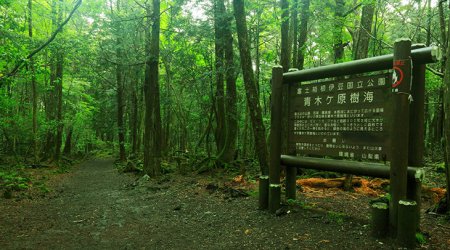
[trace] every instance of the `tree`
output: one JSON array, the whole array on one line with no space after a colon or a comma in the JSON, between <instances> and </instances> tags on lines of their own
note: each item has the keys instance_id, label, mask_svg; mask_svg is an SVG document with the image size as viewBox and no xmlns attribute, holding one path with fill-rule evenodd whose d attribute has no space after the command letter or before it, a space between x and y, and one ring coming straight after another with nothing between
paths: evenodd
<instances>
[{"instance_id":1,"label":"tree","mask_svg":"<svg viewBox=\"0 0 450 250\"><path fill-rule=\"evenodd\" d=\"M450 57L450 44L447 40L446 56L447 60L445 64L444 83L444 125L445 147L445 158L446 172L446 176L447 184L446 182L447 190L447 208L450 208L450 163L449 165L450 159L450 60L448 60ZM448 23L447 35L450 31L450 20ZM449 11L450 9L450 3L449 5Z\"/></svg>"},{"instance_id":2,"label":"tree","mask_svg":"<svg viewBox=\"0 0 450 250\"><path fill-rule=\"evenodd\" d=\"M214 0L215 39L216 71L216 121L217 125L216 130L216 142L218 153L219 164L224 163L230 163L234 157L236 148L237 126L236 86L236 79L234 67L234 63L233 40L231 28L231 20L226 10L224 0ZM226 96L224 89L224 75L226 82Z\"/></svg>"},{"instance_id":3,"label":"tree","mask_svg":"<svg viewBox=\"0 0 450 250\"><path fill-rule=\"evenodd\" d=\"M124 67L122 63L122 58L124 57L123 50L123 39L122 34L123 34L121 21L117 18L120 14L121 8L121 0L116 0L116 10L117 12L115 20L115 26L116 51L116 67L115 71L116 79L116 87L117 109L117 125L119 144L119 159L122 163L126 161L125 143L125 136L124 113L125 106L124 97L124 86L125 82L124 73ZM115 14L111 13L113 15Z\"/></svg>"},{"instance_id":4,"label":"tree","mask_svg":"<svg viewBox=\"0 0 450 250\"><path fill-rule=\"evenodd\" d=\"M263 175L268 175L268 151L265 136L265 130L263 122L261 109L258 98L250 54L250 46L248 38L247 24L245 18L245 9L243 0L233 0L233 6L238 38L239 48L241 60L241 65L244 81L246 93L247 103L250 113L251 122L253 127L253 132L255 145L260 166L261 171Z\"/></svg>"},{"instance_id":5,"label":"tree","mask_svg":"<svg viewBox=\"0 0 450 250\"><path fill-rule=\"evenodd\" d=\"M290 47L289 36L289 4L288 0L281 0L280 2L282 14L281 15L281 55L280 62L284 72L288 71L290 67L291 45Z\"/></svg>"},{"instance_id":6,"label":"tree","mask_svg":"<svg viewBox=\"0 0 450 250\"><path fill-rule=\"evenodd\" d=\"M160 0L153 0L153 9L152 13L147 5L147 21L148 29L151 24L151 34L149 31L146 36L147 38L146 46L147 56L145 74L144 90L145 94L145 120L144 143L144 172L151 176L156 176L160 174L161 170L161 130L162 132L161 123L160 104L159 73L160 31Z\"/></svg>"}]
</instances>

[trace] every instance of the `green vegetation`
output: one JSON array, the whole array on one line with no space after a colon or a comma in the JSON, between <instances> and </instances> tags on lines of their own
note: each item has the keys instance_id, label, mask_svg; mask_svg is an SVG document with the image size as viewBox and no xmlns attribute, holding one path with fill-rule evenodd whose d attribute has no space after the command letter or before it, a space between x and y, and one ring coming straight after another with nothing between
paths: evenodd
<instances>
[{"instance_id":1,"label":"green vegetation","mask_svg":"<svg viewBox=\"0 0 450 250\"><path fill-rule=\"evenodd\" d=\"M346 216L345 214L337 212L329 211L328 210L326 217L329 220L338 224L343 224L345 220Z\"/></svg>"},{"instance_id":2,"label":"green vegetation","mask_svg":"<svg viewBox=\"0 0 450 250\"><path fill-rule=\"evenodd\" d=\"M421 244L425 244L427 243L427 239L426 238L422 233L419 232L415 234L417 243Z\"/></svg>"}]
</instances>

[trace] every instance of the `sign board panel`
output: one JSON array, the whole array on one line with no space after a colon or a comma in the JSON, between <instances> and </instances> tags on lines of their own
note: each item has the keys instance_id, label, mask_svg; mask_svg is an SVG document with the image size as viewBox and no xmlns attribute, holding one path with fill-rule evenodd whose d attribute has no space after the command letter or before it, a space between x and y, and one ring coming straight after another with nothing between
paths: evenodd
<instances>
[{"instance_id":1,"label":"sign board panel","mask_svg":"<svg viewBox=\"0 0 450 250\"><path fill-rule=\"evenodd\" d=\"M390 111L389 102L391 82L391 73L384 73L375 75L330 81L321 83L301 84L291 84L289 91L289 110L288 141L290 153L300 156L325 156L358 160L380 161L388 159L389 145L389 115Z\"/></svg>"}]
</instances>

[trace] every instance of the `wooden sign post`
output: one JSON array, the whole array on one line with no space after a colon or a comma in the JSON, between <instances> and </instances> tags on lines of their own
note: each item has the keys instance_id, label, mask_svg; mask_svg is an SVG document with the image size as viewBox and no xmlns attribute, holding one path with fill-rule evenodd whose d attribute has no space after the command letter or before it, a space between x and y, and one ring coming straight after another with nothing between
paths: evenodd
<instances>
[{"instance_id":1,"label":"wooden sign post","mask_svg":"<svg viewBox=\"0 0 450 250\"><path fill-rule=\"evenodd\" d=\"M410 95L411 87L411 51L411 41L408 39L398 39L394 45L393 72L391 93L392 91L392 113L391 134L390 181L390 193L391 199L389 205L389 223L392 234L396 236L398 220L398 205L400 200L406 199L407 189L408 146L409 136L409 107L413 97Z\"/></svg>"},{"instance_id":2,"label":"wooden sign post","mask_svg":"<svg viewBox=\"0 0 450 250\"><path fill-rule=\"evenodd\" d=\"M282 141L281 142L282 132L282 99L283 69L280 65L272 68L272 92L271 115L270 149L269 182L270 182L269 189L269 211L275 213L280 207L281 192L280 177L280 160Z\"/></svg>"}]
</instances>

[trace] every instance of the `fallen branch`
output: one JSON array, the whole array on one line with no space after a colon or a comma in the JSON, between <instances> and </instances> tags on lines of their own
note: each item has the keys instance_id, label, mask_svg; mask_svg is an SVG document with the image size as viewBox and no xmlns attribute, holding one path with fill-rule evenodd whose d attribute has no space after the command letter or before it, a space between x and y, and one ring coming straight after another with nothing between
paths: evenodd
<instances>
[{"instance_id":1,"label":"fallen branch","mask_svg":"<svg viewBox=\"0 0 450 250\"><path fill-rule=\"evenodd\" d=\"M438 71L428 66L426 66L427 71L428 70L435 75L440 77L442 78L444 77L444 73Z\"/></svg>"},{"instance_id":2,"label":"fallen branch","mask_svg":"<svg viewBox=\"0 0 450 250\"><path fill-rule=\"evenodd\" d=\"M44 43L40 46L34 50L24 59L23 59L16 63L16 64L12 71L8 73L4 76L0 76L0 89L4 83L4 79L14 76L23 66L25 61L29 60L30 59L39 52L47 46L56 38L57 34L61 32L63 28L68 22L71 18L82 2L82 0L78 0L74 7L67 18L65 19L53 33L49 39Z\"/></svg>"}]
</instances>

